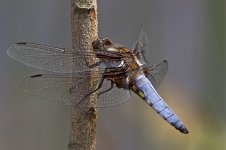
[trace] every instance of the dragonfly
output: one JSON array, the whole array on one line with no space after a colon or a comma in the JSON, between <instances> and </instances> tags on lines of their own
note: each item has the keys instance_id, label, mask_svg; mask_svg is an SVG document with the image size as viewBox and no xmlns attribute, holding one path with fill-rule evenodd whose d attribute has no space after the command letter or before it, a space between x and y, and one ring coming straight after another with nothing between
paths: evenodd
<instances>
[{"instance_id":1,"label":"dragonfly","mask_svg":"<svg viewBox=\"0 0 226 150\"><path fill-rule=\"evenodd\" d=\"M108 107L120 105L128 101L133 91L136 94L155 110L164 120L173 126L182 133L187 134L189 132L178 116L175 114L159 95L156 90L163 79L168 69L168 62L164 60L158 64L154 65L150 65L147 55L148 47L148 38L146 33L142 29L138 40L132 49L127 48L118 44L113 43L110 39L98 39L92 42L92 50L77 50L55 47L39 44L25 42L21 42L13 44L7 49L8 56L28 66L48 71L49 73L32 75L24 80L21 87L27 92L34 95L45 99L64 103L70 105L89 107ZM95 102L90 101L90 98L95 94L99 99Z\"/></svg>"}]
</instances>

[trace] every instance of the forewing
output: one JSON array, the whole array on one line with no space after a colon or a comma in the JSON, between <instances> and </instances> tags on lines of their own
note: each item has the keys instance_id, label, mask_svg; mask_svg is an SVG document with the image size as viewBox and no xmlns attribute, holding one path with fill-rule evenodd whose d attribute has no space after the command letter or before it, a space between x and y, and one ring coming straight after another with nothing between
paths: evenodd
<instances>
[{"instance_id":1,"label":"forewing","mask_svg":"<svg viewBox=\"0 0 226 150\"><path fill-rule=\"evenodd\" d=\"M70 49L66 49L53 47L44 45L31 43L21 42L22 43L17 43L10 46L7 50L7 54L12 58L28 66L49 71L63 73L68 73L84 71L87 71L91 68L89 68L84 60L88 58L89 57L95 58L95 54L90 52L86 52L81 50L73 51Z\"/></svg>"},{"instance_id":2,"label":"forewing","mask_svg":"<svg viewBox=\"0 0 226 150\"><path fill-rule=\"evenodd\" d=\"M128 90L119 89L115 87L109 91L99 95L97 103L93 103L92 99L91 99L94 94L102 93L104 91L108 90L110 86L110 81L105 80L99 91L94 92L97 88L102 78L101 74L93 72L84 72L80 74L41 74L28 77L22 84L22 88L27 92L41 98L48 100L60 102L65 103L69 105L73 105L87 107L106 107L118 105L123 103L128 100L129 94L130 94ZM92 73L92 84L90 81L91 75Z\"/></svg>"},{"instance_id":3,"label":"forewing","mask_svg":"<svg viewBox=\"0 0 226 150\"><path fill-rule=\"evenodd\" d=\"M136 53L137 58L139 59L142 64L147 64L149 63L146 57L145 57L147 53L147 52L149 49L149 44L148 37L144 30L145 29L141 30L140 35L138 41L134 44L133 53Z\"/></svg>"},{"instance_id":4,"label":"forewing","mask_svg":"<svg viewBox=\"0 0 226 150\"><path fill-rule=\"evenodd\" d=\"M160 63L156 65L154 65L150 67L145 68L144 66L145 71L146 69L145 73L147 77L151 82L156 89L157 89L160 84L164 78L168 70L168 62L165 60Z\"/></svg>"},{"instance_id":5,"label":"forewing","mask_svg":"<svg viewBox=\"0 0 226 150\"><path fill-rule=\"evenodd\" d=\"M146 67L150 65L150 59L148 56L150 55L149 48L149 44L148 37L144 30L141 30L141 32L138 40L135 44L133 52L135 53L137 57L144 66L145 73L147 77L152 83L155 88L159 88L158 87L164 78L168 70L168 62L165 60L160 63L156 65L150 66L152 67Z\"/></svg>"}]
</instances>

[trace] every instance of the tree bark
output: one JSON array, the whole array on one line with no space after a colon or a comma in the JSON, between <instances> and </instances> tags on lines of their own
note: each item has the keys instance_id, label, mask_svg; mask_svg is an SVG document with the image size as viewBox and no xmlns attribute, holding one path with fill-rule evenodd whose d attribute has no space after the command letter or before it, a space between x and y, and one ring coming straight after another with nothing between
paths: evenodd
<instances>
[{"instance_id":1,"label":"tree bark","mask_svg":"<svg viewBox=\"0 0 226 150\"><path fill-rule=\"evenodd\" d=\"M88 51L92 49L92 41L96 40L98 35L97 8L97 0L71 0L71 19L72 41L72 47L74 51L78 50ZM97 113L95 108L79 108L75 106L70 106L70 126L69 133L68 150L95 150L96 138L96 123ZM97 99L94 95L90 100L95 103ZM90 77L90 86L92 86L92 77ZM90 59L89 62L93 62ZM91 59L93 58L88 58ZM83 61L85 60L80 60Z\"/></svg>"}]
</instances>

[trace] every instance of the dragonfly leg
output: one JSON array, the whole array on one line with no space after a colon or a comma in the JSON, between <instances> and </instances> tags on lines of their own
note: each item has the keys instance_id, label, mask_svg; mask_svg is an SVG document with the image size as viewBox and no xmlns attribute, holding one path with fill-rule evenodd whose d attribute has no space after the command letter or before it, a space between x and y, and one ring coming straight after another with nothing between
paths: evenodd
<instances>
[{"instance_id":1,"label":"dragonfly leg","mask_svg":"<svg viewBox=\"0 0 226 150\"><path fill-rule=\"evenodd\" d=\"M108 89L99 93L98 94L98 98L99 96L99 95L103 94L109 91L114 88L114 84L112 80L111 83L111 87Z\"/></svg>"},{"instance_id":2,"label":"dragonfly leg","mask_svg":"<svg viewBox=\"0 0 226 150\"><path fill-rule=\"evenodd\" d=\"M95 67L101 64L103 61L99 61L92 64L88 64L90 63L86 61L88 60L85 59L85 62L88 67L91 68Z\"/></svg>"},{"instance_id":3,"label":"dragonfly leg","mask_svg":"<svg viewBox=\"0 0 226 150\"><path fill-rule=\"evenodd\" d=\"M76 104L78 105L85 99L95 92L99 90L103 84L104 80L104 78L102 78L97 88L91 92L84 96L85 97Z\"/></svg>"}]
</instances>

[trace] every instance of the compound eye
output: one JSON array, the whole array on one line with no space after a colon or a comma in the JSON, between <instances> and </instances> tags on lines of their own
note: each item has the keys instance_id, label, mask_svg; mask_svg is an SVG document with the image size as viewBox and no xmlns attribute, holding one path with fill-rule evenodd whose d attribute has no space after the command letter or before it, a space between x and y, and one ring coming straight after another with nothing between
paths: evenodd
<instances>
[{"instance_id":1,"label":"compound eye","mask_svg":"<svg viewBox=\"0 0 226 150\"><path fill-rule=\"evenodd\" d=\"M103 39L103 41L104 45L108 46L112 46L113 44L111 40L107 39Z\"/></svg>"},{"instance_id":2,"label":"compound eye","mask_svg":"<svg viewBox=\"0 0 226 150\"><path fill-rule=\"evenodd\" d=\"M94 41L93 40L92 45L93 49L99 49L103 48L103 44L102 40L98 39Z\"/></svg>"}]
</instances>

